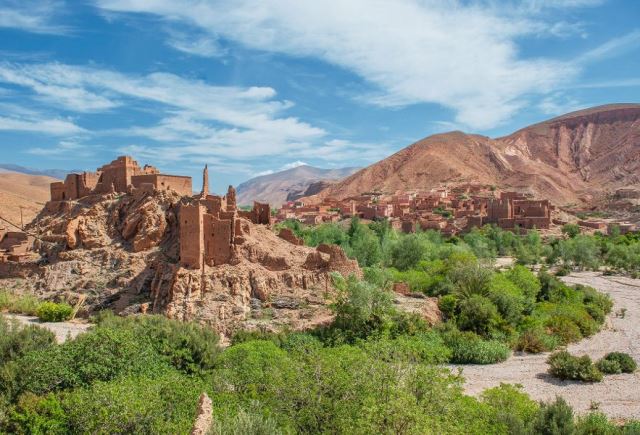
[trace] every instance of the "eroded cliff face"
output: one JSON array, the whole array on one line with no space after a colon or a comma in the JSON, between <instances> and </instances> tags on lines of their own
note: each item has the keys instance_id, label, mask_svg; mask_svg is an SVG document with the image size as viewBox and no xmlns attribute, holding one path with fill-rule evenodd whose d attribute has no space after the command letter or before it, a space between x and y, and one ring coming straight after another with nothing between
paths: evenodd
<instances>
[{"instance_id":1,"label":"eroded cliff face","mask_svg":"<svg viewBox=\"0 0 640 435\"><path fill-rule=\"evenodd\" d=\"M76 201L49 203L27 230L39 236L37 244L42 255L41 266L28 272L28 280L13 280L47 298L73 300L81 297L86 298L85 307L89 312L107 308L122 313L152 312L183 320L195 320L212 325L227 338L238 329L276 330L285 326L293 330L312 327L331 321L331 315L327 307L332 297L331 272L361 275L356 261L348 259L340 247L323 245L315 249L294 244L277 236L269 227L242 220L242 226L247 228L243 244L235 246L230 264L196 269L182 268L179 263L179 225L177 217L181 206L194 200L169 192L140 192L133 194L111 194L87 197Z\"/></svg>"}]
</instances>

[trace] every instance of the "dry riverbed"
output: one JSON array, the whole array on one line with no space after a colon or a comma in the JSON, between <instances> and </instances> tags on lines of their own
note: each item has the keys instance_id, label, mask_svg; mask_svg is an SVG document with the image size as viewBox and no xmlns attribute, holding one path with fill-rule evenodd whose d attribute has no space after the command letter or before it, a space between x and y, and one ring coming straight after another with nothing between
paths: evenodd
<instances>
[{"instance_id":1,"label":"dry riverbed","mask_svg":"<svg viewBox=\"0 0 640 435\"><path fill-rule=\"evenodd\" d=\"M571 381L561 381L551 377L547 373L548 366L546 363L549 353L534 355L517 353L503 363L491 365L472 365L462 366L466 393L477 395L487 388L497 386L501 383L521 384L526 392L536 400L553 400L556 395L564 398L579 413L588 412L593 405L612 418L629 419L640 419L640 370L633 374L606 375L601 383L586 383ZM616 351L629 353L640 364L640 280L614 276L607 276L594 272L580 272L561 278L568 283L589 285L610 295L615 303L602 331L594 336L567 347L570 353L576 355L589 355L594 361L609 352ZM627 309L624 318L615 316L622 309Z\"/></svg>"},{"instance_id":2,"label":"dry riverbed","mask_svg":"<svg viewBox=\"0 0 640 435\"><path fill-rule=\"evenodd\" d=\"M85 331L92 325L90 324L76 321L66 322L40 322L37 317L31 316L11 314L3 314L4 317L8 319L13 319L25 325L35 325L52 331L55 334L57 343L63 343L68 338L73 338Z\"/></svg>"}]
</instances>

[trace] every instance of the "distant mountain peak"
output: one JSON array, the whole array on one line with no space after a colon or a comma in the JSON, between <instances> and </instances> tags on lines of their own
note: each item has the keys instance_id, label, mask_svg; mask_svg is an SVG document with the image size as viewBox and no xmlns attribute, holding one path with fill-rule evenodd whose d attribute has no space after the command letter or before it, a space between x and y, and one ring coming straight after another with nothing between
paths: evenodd
<instances>
[{"instance_id":1,"label":"distant mountain peak","mask_svg":"<svg viewBox=\"0 0 640 435\"><path fill-rule=\"evenodd\" d=\"M327 186L331 183L343 179L360 169L355 167L330 169L319 168L306 164L296 166L273 173L258 176L244 182L237 186L238 203L242 205L249 205L254 201L267 202L276 207L291 199L303 196L310 186L314 185L316 189Z\"/></svg>"}]
</instances>

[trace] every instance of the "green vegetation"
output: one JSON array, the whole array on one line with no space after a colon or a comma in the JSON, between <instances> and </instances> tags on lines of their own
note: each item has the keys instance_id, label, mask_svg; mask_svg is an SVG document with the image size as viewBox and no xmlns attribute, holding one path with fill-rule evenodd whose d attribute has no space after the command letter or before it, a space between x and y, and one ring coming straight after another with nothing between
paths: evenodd
<instances>
[{"instance_id":1,"label":"green vegetation","mask_svg":"<svg viewBox=\"0 0 640 435\"><path fill-rule=\"evenodd\" d=\"M436 433L440 434L581 433L635 433L637 421L618 428L599 412L578 418L562 399L543 404L533 401L518 386L502 385L485 391L478 399L463 394L461 375L441 364L489 364L505 360L513 349L535 352L549 351L597 332L612 307L610 298L587 286L568 286L544 269L534 274L527 266L540 261L573 269L605 264L613 270L631 271L634 266L628 256L640 243L635 235L609 237L577 235L544 243L535 230L519 236L490 226L447 241L433 231L404 235L393 231L386 220L365 225L355 219L347 225L326 224L313 228L290 222L284 223L308 244L337 243L363 267L364 278L334 276L337 294L331 307L335 314L334 322L311 332L239 332L225 350L218 347L218 334L206 327L155 316L118 317L108 314L97 315L94 328L62 344L56 344L52 334L34 327L23 328L0 321L0 433L189 433L200 392L208 393L214 404L214 433ZM609 354L595 365L590 360L559 352L552 356L553 370L565 378L594 381L601 372L635 370L635 362L620 354ZM421 317L398 310L389 289L396 282L407 282L412 291L437 297L446 321L432 328ZM499 255L515 255L519 264L502 271L493 270L492 260ZM10 310L16 301L0 295L2 309ZM586 246L592 253L576 252Z\"/></svg>"},{"instance_id":2,"label":"green vegetation","mask_svg":"<svg viewBox=\"0 0 640 435\"><path fill-rule=\"evenodd\" d=\"M577 380L589 382L598 382L602 380L604 374L609 374L632 373L637 369L637 364L629 354L618 352L609 353L595 364L592 363L591 359L587 356L578 357L570 355L567 351L562 351L554 354L549 357L548 362L550 366L549 371L550 374L562 380Z\"/></svg>"},{"instance_id":3,"label":"green vegetation","mask_svg":"<svg viewBox=\"0 0 640 435\"><path fill-rule=\"evenodd\" d=\"M604 373L608 374L633 373L637 368L637 364L629 354L618 352L612 352L604 356L597 364L598 368Z\"/></svg>"},{"instance_id":4,"label":"green vegetation","mask_svg":"<svg viewBox=\"0 0 640 435\"><path fill-rule=\"evenodd\" d=\"M588 382L600 382L604 376L592 362L592 360L587 356L578 357L570 355L566 350L552 354L547 361L550 366L549 373L553 376L563 380L578 380Z\"/></svg>"},{"instance_id":5,"label":"green vegetation","mask_svg":"<svg viewBox=\"0 0 640 435\"><path fill-rule=\"evenodd\" d=\"M18 295L5 290L0 292L0 311L5 311L11 313L22 314L36 316L43 322L59 322L67 320L73 315L73 308L69 305L65 303L44 302L39 300L34 296L30 295Z\"/></svg>"},{"instance_id":6,"label":"green vegetation","mask_svg":"<svg viewBox=\"0 0 640 435\"><path fill-rule=\"evenodd\" d=\"M394 282L406 282L412 291L437 297L446 323L437 330L451 352L450 361L460 363L491 363L507 359L510 349L534 352L549 351L592 335L598 331L613 306L609 297L587 286L568 286L543 269L536 275L525 266L543 261L571 268L591 267L603 261L601 246L622 246L624 240L631 246L640 245L632 236L607 238L578 235L544 244L537 231L530 231L521 236L489 226L470 232L462 237L445 238L433 231L404 234L393 231L386 220L365 225L354 218L346 227L334 224L305 227L293 221L283 223L312 246L321 243L337 243L365 269L362 283L352 279L337 283L342 293L335 306L338 315L334 324L320 333L324 344L353 343L373 337L396 337L415 333L425 328L418 320L392 310L389 289ZM503 271L494 271L492 261L497 255L515 255L519 264ZM369 255L362 254L360 246L373 246L362 249Z\"/></svg>"},{"instance_id":7,"label":"green vegetation","mask_svg":"<svg viewBox=\"0 0 640 435\"><path fill-rule=\"evenodd\" d=\"M17 313L36 316L40 301L32 295L18 295L6 290L2 290L0 293L0 311L6 311L12 313Z\"/></svg>"},{"instance_id":8,"label":"green vegetation","mask_svg":"<svg viewBox=\"0 0 640 435\"><path fill-rule=\"evenodd\" d=\"M477 352L484 356L496 352L477 336L471 340L463 336L474 333L409 327L411 320L400 316L371 287L348 291L358 283L344 280L345 298L337 308L342 322L355 318L361 334L339 322L316 334L302 333L263 334L259 340L248 335L223 351L217 346L216 335L206 328L190 323L181 323L157 316L128 318L100 315L93 329L61 345L55 344L52 334L35 327L23 328L0 320L0 432L61 434L74 433L144 433L177 434L188 433L194 418L199 393L208 392L214 404L214 433L440 433L444 434L579 433L633 433L613 425L601 414L595 413L576 419L571 408L561 399L545 405L532 400L516 386L504 385L487 390L478 399L462 394L462 377L438 365L460 351L449 347L453 341L483 343Z\"/></svg>"},{"instance_id":9,"label":"green vegetation","mask_svg":"<svg viewBox=\"0 0 640 435\"><path fill-rule=\"evenodd\" d=\"M37 307L36 314L39 319L44 322L61 322L70 319L73 313L73 308L69 305L65 303L43 302Z\"/></svg>"}]
</instances>

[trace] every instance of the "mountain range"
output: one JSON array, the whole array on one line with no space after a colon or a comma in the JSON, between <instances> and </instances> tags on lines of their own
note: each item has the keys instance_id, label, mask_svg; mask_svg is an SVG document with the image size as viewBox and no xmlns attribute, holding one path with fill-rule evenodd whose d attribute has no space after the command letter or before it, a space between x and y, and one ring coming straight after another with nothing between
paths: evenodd
<instances>
[{"instance_id":1,"label":"mountain range","mask_svg":"<svg viewBox=\"0 0 640 435\"><path fill-rule=\"evenodd\" d=\"M507 136L493 139L485 136L456 131L427 137L374 164L369 166L338 182L328 186L310 199L329 197L340 199L372 191L391 193L400 190L424 189L466 183L481 183L531 193L542 198L548 198L557 205L586 204L601 200L616 188L640 185L640 104L614 104L577 111L524 128Z\"/></svg>"},{"instance_id":2,"label":"mountain range","mask_svg":"<svg viewBox=\"0 0 640 435\"><path fill-rule=\"evenodd\" d=\"M334 182L352 174L359 169L351 167L334 169L324 169L306 165L301 165L293 168L278 172L253 178L237 186L237 199L239 205L251 205L253 201L268 202L274 207L278 207L285 202L297 199L301 197L313 195L328 187Z\"/></svg>"}]
</instances>

